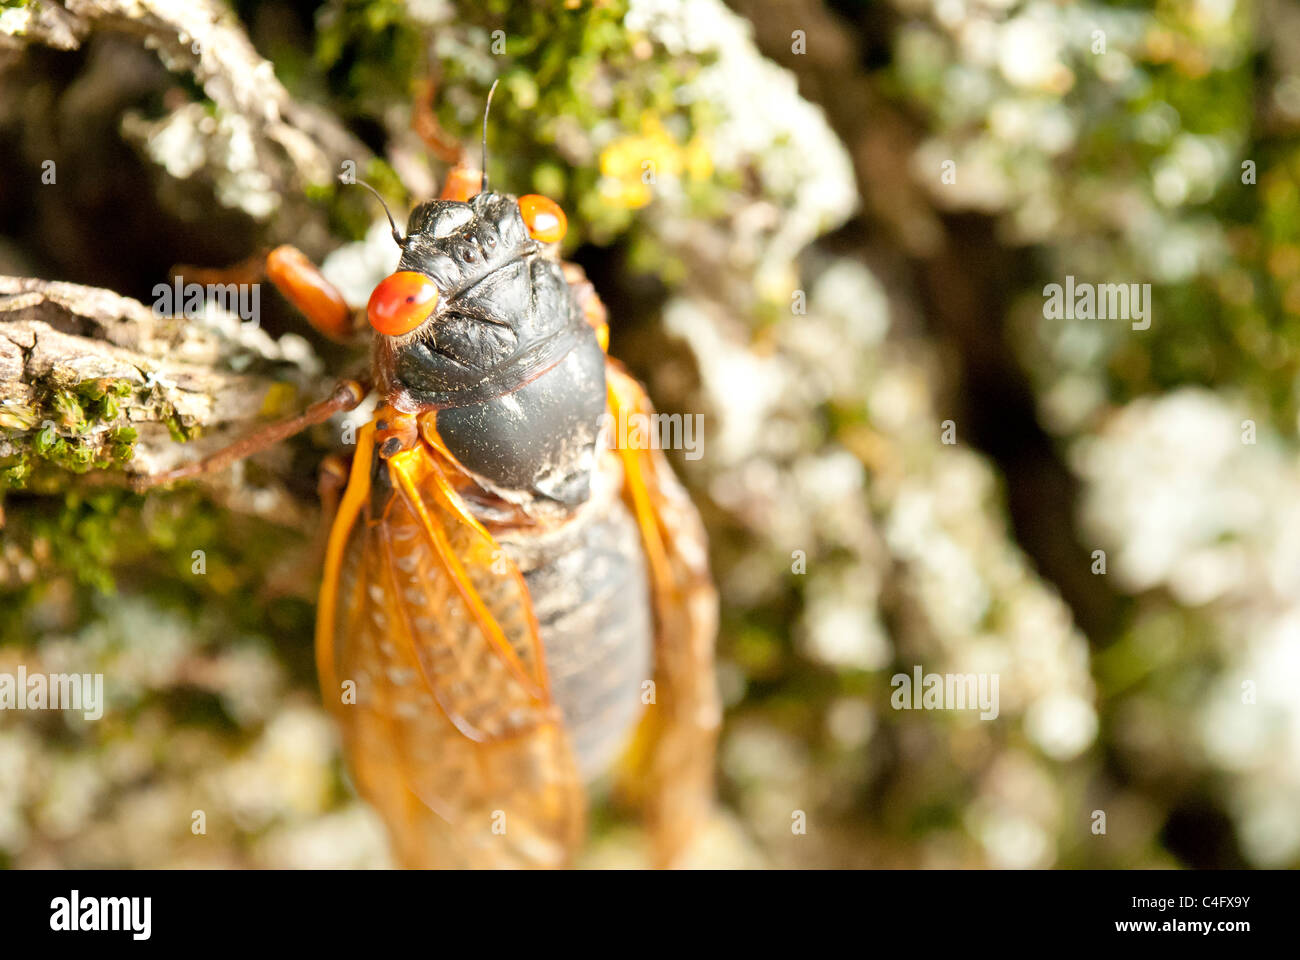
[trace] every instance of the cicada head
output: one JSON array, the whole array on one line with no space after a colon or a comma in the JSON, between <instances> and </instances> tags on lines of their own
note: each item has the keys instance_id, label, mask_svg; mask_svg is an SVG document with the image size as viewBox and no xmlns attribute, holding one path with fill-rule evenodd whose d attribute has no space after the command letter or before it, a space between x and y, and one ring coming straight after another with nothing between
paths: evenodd
<instances>
[{"instance_id":1,"label":"cicada head","mask_svg":"<svg viewBox=\"0 0 1300 960\"><path fill-rule=\"evenodd\" d=\"M378 334L377 360L380 378L403 407L442 408L510 393L562 358L581 339L583 322L556 260L543 255L543 243L557 238L555 215L507 194L484 192L467 201L437 200L421 204L412 212L397 269L374 290L368 309L371 325ZM531 230L526 216L541 225Z\"/></svg>"}]
</instances>

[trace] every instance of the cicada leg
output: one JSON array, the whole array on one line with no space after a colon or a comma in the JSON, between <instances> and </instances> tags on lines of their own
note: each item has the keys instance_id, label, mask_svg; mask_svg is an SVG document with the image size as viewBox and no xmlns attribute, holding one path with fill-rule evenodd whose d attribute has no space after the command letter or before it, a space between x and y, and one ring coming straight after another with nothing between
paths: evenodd
<instances>
[{"instance_id":1,"label":"cicada leg","mask_svg":"<svg viewBox=\"0 0 1300 960\"><path fill-rule=\"evenodd\" d=\"M319 467L317 489L322 508L322 533L326 535L336 516L341 498L349 478L350 466L348 459L337 454L330 454L323 459Z\"/></svg>"},{"instance_id":2,"label":"cicada leg","mask_svg":"<svg viewBox=\"0 0 1300 960\"><path fill-rule=\"evenodd\" d=\"M359 328L357 317L339 292L301 251L289 245L281 245L263 257L254 257L228 268L212 269L177 267L172 273L207 282L256 282L262 278L269 279L323 336L341 342L350 342ZM335 415L357 407L368 393L369 387L353 379L338 383L329 396L296 415L265 426L202 459L171 470L133 477L130 486L139 493L156 486L222 470L237 461L269 447Z\"/></svg>"},{"instance_id":3,"label":"cicada leg","mask_svg":"<svg viewBox=\"0 0 1300 960\"><path fill-rule=\"evenodd\" d=\"M412 115L412 128L435 156L443 162L454 165L460 163L464 152L460 143L444 131L438 121L433 107L438 83L431 69L423 77L418 83L417 92L413 102Z\"/></svg>"},{"instance_id":4,"label":"cicada leg","mask_svg":"<svg viewBox=\"0 0 1300 960\"><path fill-rule=\"evenodd\" d=\"M366 396L368 388L358 381L345 380L340 382L326 399L313 404L301 413L261 428L202 459L168 471L133 477L130 484L136 492L143 492L153 487L222 470L239 460L265 449L331 417L338 413L354 409Z\"/></svg>"},{"instance_id":5,"label":"cicada leg","mask_svg":"<svg viewBox=\"0 0 1300 960\"><path fill-rule=\"evenodd\" d=\"M276 287L306 318L317 331L332 341L350 343L364 327L364 319L348 305L342 295L324 276L316 265L302 252L290 245L281 245L270 252L265 259L265 275Z\"/></svg>"},{"instance_id":6,"label":"cicada leg","mask_svg":"<svg viewBox=\"0 0 1300 960\"><path fill-rule=\"evenodd\" d=\"M471 163L465 160L461 160L450 170L438 199L466 202L480 192L482 181L481 172Z\"/></svg>"},{"instance_id":7,"label":"cicada leg","mask_svg":"<svg viewBox=\"0 0 1300 960\"><path fill-rule=\"evenodd\" d=\"M190 265L174 265L170 271L170 276L201 285L234 283L239 284L250 284L258 282L265 277L265 254L258 253L229 266L216 268Z\"/></svg>"},{"instance_id":8,"label":"cicada leg","mask_svg":"<svg viewBox=\"0 0 1300 960\"><path fill-rule=\"evenodd\" d=\"M424 142L434 156L451 166L438 199L465 202L480 192L482 184L482 173L468 158L461 144L444 130L438 122L433 105L438 84L431 69L419 83L412 110L412 128Z\"/></svg>"},{"instance_id":9,"label":"cicada leg","mask_svg":"<svg viewBox=\"0 0 1300 960\"><path fill-rule=\"evenodd\" d=\"M344 343L351 342L364 326L364 318L350 308L343 297L306 255L293 246L282 245L265 254L257 254L228 267L212 268L178 265L171 269L172 276L202 285L215 284L253 284L268 280L301 312L315 330L329 339Z\"/></svg>"}]
</instances>

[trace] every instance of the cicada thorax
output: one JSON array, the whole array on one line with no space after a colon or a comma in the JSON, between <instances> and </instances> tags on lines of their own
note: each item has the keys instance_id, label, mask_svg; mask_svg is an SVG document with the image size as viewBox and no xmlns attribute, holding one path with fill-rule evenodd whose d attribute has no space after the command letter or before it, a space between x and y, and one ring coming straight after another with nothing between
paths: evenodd
<instances>
[{"instance_id":1,"label":"cicada thorax","mask_svg":"<svg viewBox=\"0 0 1300 960\"><path fill-rule=\"evenodd\" d=\"M522 494L572 508L585 502L589 495L602 416L605 411L604 390L604 357L592 336L588 336L552 368L513 392L478 403L447 408L438 412L439 431L456 460L487 487L509 498L520 499Z\"/></svg>"},{"instance_id":2,"label":"cicada thorax","mask_svg":"<svg viewBox=\"0 0 1300 960\"><path fill-rule=\"evenodd\" d=\"M605 357L595 334L576 302L559 263L541 254L539 245L528 235L514 198L486 192L465 203L435 200L414 210L398 270L428 276L441 292L438 313L409 336L378 339L375 362L377 380L397 407L413 411L438 410L438 431L457 462L491 489L517 501L527 496L572 506L587 499L601 419L606 408Z\"/></svg>"}]
</instances>

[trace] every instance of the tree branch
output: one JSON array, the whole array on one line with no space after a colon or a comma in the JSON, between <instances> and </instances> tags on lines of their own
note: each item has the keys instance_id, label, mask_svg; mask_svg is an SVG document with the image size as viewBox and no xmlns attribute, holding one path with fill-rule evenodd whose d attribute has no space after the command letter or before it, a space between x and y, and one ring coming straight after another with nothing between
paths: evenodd
<instances>
[{"instance_id":1,"label":"tree branch","mask_svg":"<svg viewBox=\"0 0 1300 960\"><path fill-rule=\"evenodd\" d=\"M276 341L257 328L221 312L196 320L160 316L138 301L99 288L0 275L0 459L23 477L46 463L76 472L118 467L127 474L163 471L215 449L273 416L283 415L324 393L329 385L305 340L291 335ZM202 434L203 439L191 445L173 442Z\"/></svg>"}]
</instances>

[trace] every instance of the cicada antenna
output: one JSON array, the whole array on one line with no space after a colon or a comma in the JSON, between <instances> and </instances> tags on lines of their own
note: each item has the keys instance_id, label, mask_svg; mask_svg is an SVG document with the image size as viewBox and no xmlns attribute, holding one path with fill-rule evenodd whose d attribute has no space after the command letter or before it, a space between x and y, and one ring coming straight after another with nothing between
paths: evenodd
<instances>
[{"instance_id":1,"label":"cicada antenna","mask_svg":"<svg viewBox=\"0 0 1300 960\"><path fill-rule=\"evenodd\" d=\"M488 117L493 94L499 82L499 77L493 81L486 100L482 128L482 163L481 192L486 193L488 188L487 147L487 135Z\"/></svg>"},{"instance_id":2,"label":"cicada antenna","mask_svg":"<svg viewBox=\"0 0 1300 960\"><path fill-rule=\"evenodd\" d=\"M355 178L345 179L344 175L340 175L340 181L346 184L362 186L374 195L379 201L389 222L393 238L399 247L404 249L408 238L403 237L399 231L383 197L375 188L365 181Z\"/></svg>"}]
</instances>

